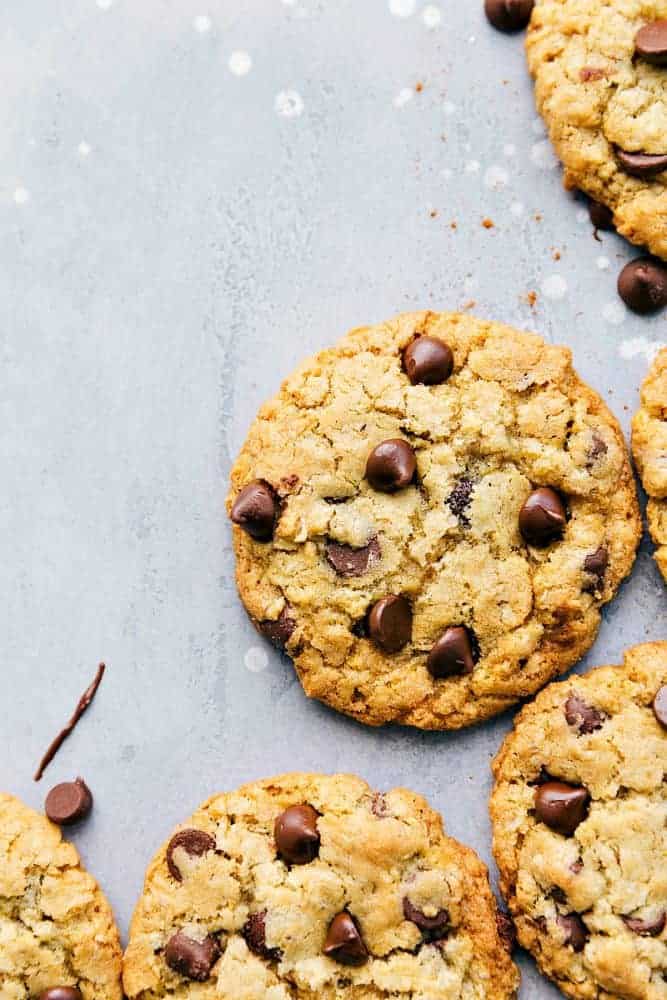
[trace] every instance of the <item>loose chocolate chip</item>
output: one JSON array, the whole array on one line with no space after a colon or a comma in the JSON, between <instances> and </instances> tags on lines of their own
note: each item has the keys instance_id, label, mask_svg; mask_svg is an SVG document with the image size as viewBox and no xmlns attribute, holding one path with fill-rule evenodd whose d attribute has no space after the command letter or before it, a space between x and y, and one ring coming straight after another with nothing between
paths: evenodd
<instances>
[{"instance_id":1,"label":"loose chocolate chip","mask_svg":"<svg viewBox=\"0 0 667 1000\"><path fill-rule=\"evenodd\" d=\"M413 905L407 896L403 900L403 913L406 920L415 924L419 929L427 940L432 941L440 939L446 935L449 924L449 912L445 909L441 909L434 916L430 917Z\"/></svg>"},{"instance_id":2,"label":"loose chocolate chip","mask_svg":"<svg viewBox=\"0 0 667 1000\"><path fill-rule=\"evenodd\" d=\"M165 949L165 961L169 967L180 975L193 981L202 982L208 980L212 969L219 958L221 953L219 945L214 938L209 935L201 942L190 938L180 930L168 942Z\"/></svg>"},{"instance_id":3,"label":"loose chocolate chip","mask_svg":"<svg viewBox=\"0 0 667 1000\"><path fill-rule=\"evenodd\" d=\"M622 168L628 175L644 179L656 176L667 169L667 153L661 154L648 154L641 152L628 152L617 147L616 156Z\"/></svg>"},{"instance_id":4,"label":"loose chocolate chip","mask_svg":"<svg viewBox=\"0 0 667 1000\"><path fill-rule=\"evenodd\" d=\"M655 65L667 65L667 20L659 20L644 25L637 33L635 39L635 49L636 55Z\"/></svg>"},{"instance_id":5,"label":"loose chocolate chip","mask_svg":"<svg viewBox=\"0 0 667 1000\"><path fill-rule=\"evenodd\" d=\"M458 480L452 492L447 499L447 503L451 511L458 519L461 525L466 528L470 526L470 520L467 514L467 510L470 504L474 485L473 481L469 478L465 476Z\"/></svg>"},{"instance_id":6,"label":"loose chocolate chip","mask_svg":"<svg viewBox=\"0 0 667 1000\"><path fill-rule=\"evenodd\" d=\"M401 439L389 439L376 446L368 457L366 468L366 477L373 488L379 491L389 493L395 492L408 486L413 480L416 469L416 461L415 454L411 446L405 441Z\"/></svg>"},{"instance_id":7,"label":"loose chocolate chip","mask_svg":"<svg viewBox=\"0 0 667 1000\"><path fill-rule=\"evenodd\" d=\"M587 703L580 695L572 691L565 702L564 711L567 723L578 730L579 734L586 735L600 729L606 718L605 714Z\"/></svg>"},{"instance_id":8,"label":"loose chocolate chip","mask_svg":"<svg viewBox=\"0 0 667 1000\"><path fill-rule=\"evenodd\" d=\"M343 965L358 966L365 964L368 959L368 953L355 920L349 913L343 911L335 916L329 927L324 947L324 954Z\"/></svg>"},{"instance_id":9,"label":"loose chocolate chip","mask_svg":"<svg viewBox=\"0 0 667 1000\"><path fill-rule=\"evenodd\" d=\"M512 32L522 30L528 25L534 6L534 0L485 0L484 8L488 20L494 27L504 32Z\"/></svg>"},{"instance_id":10,"label":"loose chocolate chip","mask_svg":"<svg viewBox=\"0 0 667 1000\"><path fill-rule=\"evenodd\" d=\"M281 612L280 616L274 620L264 620L259 623L259 630L274 646L280 649L284 649L296 627L296 622L291 613L291 608L285 606Z\"/></svg>"},{"instance_id":11,"label":"loose chocolate chip","mask_svg":"<svg viewBox=\"0 0 667 1000\"><path fill-rule=\"evenodd\" d=\"M614 229L613 216L612 210L607 206L601 203L591 200L588 207L589 211L589 216L595 230L609 231Z\"/></svg>"},{"instance_id":12,"label":"loose chocolate chip","mask_svg":"<svg viewBox=\"0 0 667 1000\"><path fill-rule=\"evenodd\" d=\"M377 538L372 538L366 546L357 548L330 540L326 543L325 550L326 559L338 575L345 578L362 576L376 565L381 560L381 550Z\"/></svg>"},{"instance_id":13,"label":"loose chocolate chip","mask_svg":"<svg viewBox=\"0 0 667 1000\"><path fill-rule=\"evenodd\" d=\"M571 946L575 952L580 952L584 950L588 937L588 931L584 923L579 915L575 913L565 915L561 915L557 916L557 923L563 932L565 939L564 943Z\"/></svg>"},{"instance_id":14,"label":"loose chocolate chip","mask_svg":"<svg viewBox=\"0 0 667 1000\"><path fill-rule=\"evenodd\" d=\"M585 588L588 591L600 590L603 584L609 560L608 552L605 547L600 547L595 552L588 555L584 561L584 571L594 578Z\"/></svg>"},{"instance_id":15,"label":"loose chocolate chip","mask_svg":"<svg viewBox=\"0 0 667 1000\"><path fill-rule=\"evenodd\" d=\"M257 541L266 542L272 539L278 511L278 501L273 489L264 480L254 480L245 486L239 493L232 507L231 514L232 521L240 527L251 537Z\"/></svg>"},{"instance_id":16,"label":"loose chocolate chip","mask_svg":"<svg viewBox=\"0 0 667 1000\"><path fill-rule=\"evenodd\" d=\"M536 547L544 547L562 536L566 521L566 513L564 503L556 491L548 487L540 487L532 492L523 505L519 513L519 527L524 540L529 544Z\"/></svg>"},{"instance_id":17,"label":"loose chocolate chip","mask_svg":"<svg viewBox=\"0 0 667 1000\"><path fill-rule=\"evenodd\" d=\"M475 647L469 631L465 626L454 626L447 629L434 645L429 653L427 661L427 667L433 678L441 678L472 673L476 662Z\"/></svg>"},{"instance_id":18,"label":"loose chocolate chip","mask_svg":"<svg viewBox=\"0 0 667 1000\"><path fill-rule=\"evenodd\" d=\"M216 848L216 840L206 832L195 829L186 829L176 833L169 842L166 852L167 868L174 879L181 883L183 877L174 857L175 851L179 848L192 857L200 857Z\"/></svg>"},{"instance_id":19,"label":"loose chocolate chip","mask_svg":"<svg viewBox=\"0 0 667 1000\"><path fill-rule=\"evenodd\" d=\"M76 987L58 986L47 989L40 993L38 1000L83 1000L81 992Z\"/></svg>"},{"instance_id":20,"label":"loose chocolate chip","mask_svg":"<svg viewBox=\"0 0 667 1000\"><path fill-rule=\"evenodd\" d=\"M320 835L317 827L318 815L317 811L309 804L300 804L288 808L276 818L274 826L274 837L279 856L286 862L293 865L304 865L310 863L318 856L320 845Z\"/></svg>"},{"instance_id":21,"label":"loose chocolate chip","mask_svg":"<svg viewBox=\"0 0 667 1000\"><path fill-rule=\"evenodd\" d=\"M587 789L581 786L575 786L562 782L554 781L541 785L536 789L535 798L535 807L538 818L552 829L565 836L571 836L578 826L587 816L590 799Z\"/></svg>"},{"instance_id":22,"label":"loose chocolate chip","mask_svg":"<svg viewBox=\"0 0 667 1000\"><path fill-rule=\"evenodd\" d=\"M453 370L454 361L453 354L449 346L439 339L427 336L421 336L412 341L404 351L403 356L403 365L410 381L414 385L418 384L431 385L441 384L449 379Z\"/></svg>"},{"instance_id":23,"label":"loose chocolate chip","mask_svg":"<svg viewBox=\"0 0 667 1000\"><path fill-rule=\"evenodd\" d=\"M656 311L667 305L667 267L655 258L647 257L642 257L629 262L621 271L618 280L618 293L628 307L633 311L639 314L648 314Z\"/></svg>"},{"instance_id":24,"label":"loose chocolate chip","mask_svg":"<svg viewBox=\"0 0 667 1000\"><path fill-rule=\"evenodd\" d=\"M93 803L92 795L84 780L78 777L75 781L58 784L48 793L45 803L45 813L51 821L60 825L67 825L75 823L84 818L90 813Z\"/></svg>"},{"instance_id":25,"label":"loose chocolate chip","mask_svg":"<svg viewBox=\"0 0 667 1000\"><path fill-rule=\"evenodd\" d=\"M663 685L657 692L653 701L653 710L657 720L662 726L667 727L667 685Z\"/></svg>"},{"instance_id":26,"label":"loose chocolate chip","mask_svg":"<svg viewBox=\"0 0 667 1000\"><path fill-rule=\"evenodd\" d=\"M496 923L499 937L506 950L511 954L515 950L517 940L516 929L514 922L511 916L508 912L501 910L497 910L496 915Z\"/></svg>"},{"instance_id":27,"label":"loose chocolate chip","mask_svg":"<svg viewBox=\"0 0 667 1000\"><path fill-rule=\"evenodd\" d=\"M368 616L368 630L371 640L384 651L390 653L398 652L410 641L412 633L412 611L409 603L404 597L392 595L381 599L374 604Z\"/></svg>"},{"instance_id":28,"label":"loose chocolate chip","mask_svg":"<svg viewBox=\"0 0 667 1000\"><path fill-rule=\"evenodd\" d=\"M622 918L627 927L633 932L642 936L651 936L656 937L660 935L664 929L667 919L667 913L663 910L657 917L645 919L626 916Z\"/></svg>"},{"instance_id":29,"label":"loose chocolate chip","mask_svg":"<svg viewBox=\"0 0 667 1000\"><path fill-rule=\"evenodd\" d=\"M250 951L263 958L270 961L279 961L281 957L281 950L276 948L271 949L266 947L265 933L266 909L249 915L248 919L242 929L242 934Z\"/></svg>"}]
</instances>

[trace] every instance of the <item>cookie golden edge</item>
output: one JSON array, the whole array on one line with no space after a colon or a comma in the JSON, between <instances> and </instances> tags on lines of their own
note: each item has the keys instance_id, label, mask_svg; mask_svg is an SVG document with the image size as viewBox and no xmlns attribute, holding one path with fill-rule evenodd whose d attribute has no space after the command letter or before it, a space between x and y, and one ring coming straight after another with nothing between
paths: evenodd
<instances>
[{"instance_id":1,"label":"cookie golden edge","mask_svg":"<svg viewBox=\"0 0 667 1000\"><path fill-rule=\"evenodd\" d=\"M432 731L454 730L478 723L501 713L522 699L531 696L556 676L567 671L584 656L596 638L600 622L600 608L612 600L621 584L632 570L642 531L636 487L627 445L619 423L599 394L582 381L573 367L571 349L548 344L538 335L518 330L505 324L476 318L467 314L424 311L401 314L383 323L355 328L332 346L303 361L283 382L278 392L260 407L230 473L231 486L226 505L228 514L238 492L253 475L253 430L258 419L267 418L279 408L293 378L304 369L315 369L341 355L352 355L363 350L381 350L388 340L392 342L398 355L417 332L443 336L442 325L452 324L488 336L493 330L502 334L510 341L518 336L540 345L562 363L568 377L576 382L579 397L585 399L590 411L601 419L612 432L623 455L623 468L611 503L619 519L623 521L623 535L613 539L615 550L605 581L603 598L596 612L597 620L593 630L580 623L579 629L563 629L560 641L547 640L539 650L539 663L516 695L478 695L459 710L443 716L435 713L431 704L435 696L428 696L406 712L399 713L363 702L353 705L329 686L324 688L317 669L312 670L303 656L299 659L287 648L305 694L367 725L380 726L390 722ZM259 618L253 613L259 582L253 554L254 544L238 526L232 525L233 544L236 560L236 584L243 604L255 628L261 633Z\"/></svg>"},{"instance_id":2,"label":"cookie golden edge","mask_svg":"<svg viewBox=\"0 0 667 1000\"><path fill-rule=\"evenodd\" d=\"M45 982L40 978L41 970L36 969L25 989L45 989L60 985L77 985L85 1000L122 1000L121 977L122 953L119 934L112 909L99 884L83 865L75 847L63 837L59 827L9 793L0 792L0 851L11 850L23 833L27 836L34 866L42 868L56 880L67 879L68 887L74 892L74 881L78 882L78 888L85 896L85 901L59 918L53 917L54 923L66 924L70 918L80 923L81 942L77 950L77 967L72 970L78 978L76 982L55 983ZM0 868L0 901L3 896L3 874ZM0 967L0 995L4 995L2 990L3 972Z\"/></svg>"},{"instance_id":3,"label":"cookie golden edge","mask_svg":"<svg viewBox=\"0 0 667 1000\"><path fill-rule=\"evenodd\" d=\"M167 861L167 849L173 836L181 830L200 825L210 826L211 817L226 815L230 799L262 793L275 794L277 799L287 793L295 801L309 801L313 788L325 783L342 790L351 785L361 794L373 797L377 794L363 779L353 774L340 773L328 775L318 773L291 772L247 783L232 791L215 794L203 802L195 812L174 829L151 860L146 872L142 894L135 908L130 927L127 948L123 957L123 986L127 1000L142 1000L159 995L154 989L154 976L147 967L143 942L147 929L148 910L145 902L156 878L164 871ZM384 794L400 800L406 811L418 815L428 828L430 842L438 842L442 848L456 854L468 888L465 898L469 905L462 907L463 927L475 941L475 960L483 959L489 978L490 987L483 1000L516 1000L521 976L498 930L498 905L489 883L488 869L474 850L447 835L442 816L432 808L426 799L408 789L397 787ZM357 994L372 1000L388 995L369 988L367 993ZM310 997L310 992L296 994Z\"/></svg>"},{"instance_id":4,"label":"cookie golden edge","mask_svg":"<svg viewBox=\"0 0 667 1000\"><path fill-rule=\"evenodd\" d=\"M664 347L657 355L641 387L640 407L634 416L632 424L632 449L634 460L648 498L647 517L649 531L655 545L654 560L667 584L667 347Z\"/></svg>"}]
</instances>

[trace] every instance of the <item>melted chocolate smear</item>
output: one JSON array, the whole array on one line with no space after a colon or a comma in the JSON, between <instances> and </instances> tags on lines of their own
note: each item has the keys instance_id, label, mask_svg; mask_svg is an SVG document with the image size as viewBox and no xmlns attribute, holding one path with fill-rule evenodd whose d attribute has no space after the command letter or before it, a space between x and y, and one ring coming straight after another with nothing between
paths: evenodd
<instances>
[{"instance_id":1,"label":"melted chocolate smear","mask_svg":"<svg viewBox=\"0 0 667 1000\"><path fill-rule=\"evenodd\" d=\"M377 538L372 538L367 545L361 548L357 548L331 540L327 541L325 548L326 559L338 575L345 578L361 576L378 563L381 557L381 550Z\"/></svg>"},{"instance_id":2,"label":"melted chocolate smear","mask_svg":"<svg viewBox=\"0 0 667 1000\"><path fill-rule=\"evenodd\" d=\"M517 941L516 928L511 915L507 912L499 909L496 914L496 921L498 933L501 941L503 945L510 954L514 951Z\"/></svg>"},{"instance_id":3,"label":"melted chocolate smear","mask_svg":"<svg viewBox=\"0 0 667 1000\"><path fill-rule=\"evenodd\" d=\"M50 745L40 762L34 777L35 782L40 781L46 769L51 762L66 739L70 735L85 712L92 702L99 687L106 668L104 663L100 663L93 681L80 698L72 716L66 725Z\"/></svg>"}]
</instances>

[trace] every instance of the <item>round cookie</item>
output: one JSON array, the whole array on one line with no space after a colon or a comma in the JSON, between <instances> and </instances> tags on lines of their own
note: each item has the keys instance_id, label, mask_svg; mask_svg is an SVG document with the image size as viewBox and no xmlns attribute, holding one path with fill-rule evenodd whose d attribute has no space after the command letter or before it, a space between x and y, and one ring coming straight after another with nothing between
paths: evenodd
<instances>
[{"instance_id":1,"label":"round cookie","mask_svg":"<svg viewBox=\"0 0 667 1000\"><path fill-rule=\"evenodd\" d=\"M462 315L417 313L350 333L338 345L305 362L260 411L232 471L228 507L233 521L238 586L243 601L257 628L291 655L306 693L370 725L393 721L431 729L459 728L500 712L576 662L595 640L602 605L610 600L632 565L641 529L632 471L620 428L600 398L575 375L569 349L547 345L537 336Z\"/></svg>"},{"instance_id":2,"label":"round cookie","mask_svg":"<svg viewBox=\"0 0 667 1000\"><path fill-rule=\"evenodd\" d=\"M357 776L292 774L255 783L210 799L178 830L152 861L133 919L124 964L124 986L128 1000L153 1000L166 996L247 1000L399 1000L498 1000L515 996L519 978L498 930L496 904L489 887L486 869L473 852L444 835L441 819L422 798L401 788L379 795Z\"/></svg>"},{"instance_id":3,"label":"round cookie","mask_svg":"<svg viewBox=\"0 0 667 1000\"><path fill-rule=\"evenodd\" d=\"M667 61L660 61L660 38L664 46L667 30L667 0L537 0L527 35L527 52L530 71L535 79L537 105L565 171L565 186L579 189L612 210L617 231L634 243L647 246L653 253L667 260Z\"/></svg>"},{"instance_id":4,"label":"round cookie","mask_svg":"<svg viewBox=\"0 0 667 1000\"><path fill-rule=\"evenodd\" d=\"M58 827L11 796L0 793L0 996L5 1000L121 1000L121 952L118 934L110 906L96 882L82 867L75 847L63 840Z\"/></svg>"},{"instance_id":5,"label":"round cookie","mask_svg":"<svg viewBox=\"0 0 667 1000\"><path fill-rule=\"evenodd\" d=\"M496 783L491 802L495 855L501 877L501 887L516 921L519 942L534 954L541 968L567 996L587 1000L664 1000L667 995L667 785L667 641L637 646L626 652L623 666L602 667L549 686L520 712L493 765Z\"/></svg>"},{"instance_id":6,"label":"round cookie","mask_svg":"<svg viewBox=\"0 0 667 1000\"><path fill-rule=\"evenodd\" d=\"M656 545L655 559L663 576L667 582L667 348L663 348L657 356L642 386L641 393L641 405L633 420L632 437L633 455L645 490L648 495L647 515L650 533Z\"/></svg>"}]
</instances>

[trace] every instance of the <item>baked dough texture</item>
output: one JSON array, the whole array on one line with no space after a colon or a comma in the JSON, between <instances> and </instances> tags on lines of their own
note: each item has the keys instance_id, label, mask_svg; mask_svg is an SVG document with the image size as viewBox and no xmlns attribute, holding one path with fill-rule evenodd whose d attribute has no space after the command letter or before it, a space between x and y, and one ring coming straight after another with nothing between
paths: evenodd
<instances>
[{"instance_id":1,"label":"baked dough texture","mask_svg":"<svg viewBox=\"0 0 667 1000\"><path fill-rule=\"evenodd\" d=\"M633 455L645 490L648 495L647 516L650 533L656 545L655 559L663 576L667 582L667 348L663 348L658 354L642 386L640 408L633 419L632 440Z\"/></svg>"}]
</instances>

